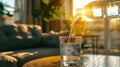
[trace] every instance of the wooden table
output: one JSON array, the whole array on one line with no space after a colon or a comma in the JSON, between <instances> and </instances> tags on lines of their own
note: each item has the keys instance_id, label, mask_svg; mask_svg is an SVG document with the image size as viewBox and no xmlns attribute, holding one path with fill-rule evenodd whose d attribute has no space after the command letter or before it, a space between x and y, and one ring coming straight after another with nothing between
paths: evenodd
<instances>
[{"instance_id":1,"label":"wooden table","mask_svg":"<svg viewBox=\"0 0 120 67\"><path fill-rule=\"evenodd\" d=\"M83 59L81 59L81 64L80 62L81 65L76 67L119 67L120 67L120 56L116 56L106 55L99 55L85 54L87 55L83 55ZM60 65L60 56L52 56L50 57L40 58L29 62L23 65L23 67L64 67ZM75 67L77 66L69 66L71 67Z\"/></svg>"}]
</instances>

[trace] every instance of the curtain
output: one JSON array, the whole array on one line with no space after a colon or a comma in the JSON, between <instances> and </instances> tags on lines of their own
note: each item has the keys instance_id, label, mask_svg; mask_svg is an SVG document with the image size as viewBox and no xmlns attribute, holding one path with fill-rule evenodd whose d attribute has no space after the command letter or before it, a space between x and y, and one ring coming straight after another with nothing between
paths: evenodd
<instances>
[{"instance_id":1,"label":"curtain","mask_svg":"<svg viewBox=\"0 0 120 67\"><path fill-rule=\"evenodd\" d=\"M25 1L27 0L15 0L15 6L14 19L15 22L24 23L25 23L26 13L25 11L26 7Z\"/></svg>"},{"instance_id":2,"label":"curtain","mask_svg":"<svg viewBox=\"0 0 120 67\"><path fill-rule=\"evenodd\" d=\"M40 22L41 16L34 17L32 12L35 10L40 10L40 0L15 0L15 15L14 13L15 20L13 21L26 24L36 24L41 25L41 20Z\"/></svg>"}]
</instances>

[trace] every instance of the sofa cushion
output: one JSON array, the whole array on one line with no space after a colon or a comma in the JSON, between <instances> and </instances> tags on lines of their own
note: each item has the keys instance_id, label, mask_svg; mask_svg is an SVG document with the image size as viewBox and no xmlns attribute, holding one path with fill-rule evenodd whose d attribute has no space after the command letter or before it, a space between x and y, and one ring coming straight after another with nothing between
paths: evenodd
<instances>
[{"instance_id":1,"label":"sofa cushion","mask_svg":"<svg viewBox=\"0 0 120 67\"><path fill-rule=\"evenodd\" d=\"M40 47L42 45L41 42L42 37L38 37L26 38L22 38L20 39L15 36L10 36L8 37L8 41L10 44L8 45L12 47L9 47L9 50L15 50L26 49L31 48Z\"/></svg>"},{"instance_id":2,"label":"sofa cushion","mask_svg":"<svg viewBox=\"0 0 120 67\"><path fill-rule=\"evenodd\" d=\"M46 47L59 47L59 37L60 36L56 35L49 34L43 37L43 45L41 46Z\"/></svg>"},{"instance_id":3,"label":"sofa cushion","mask_svg":"<svg viewBox=\"0 0 120 67\"><path fill-rule=\"evenodd\" d=\"M4 50L8 49L8 45L7 47L8 43L8 39L5 34L1 29L0 27L0 51L4 51Z\"/></svg>"},{"instance_id":4,"label":"sofa cushion","mask_svg":"<svg viewBox=\"0 0 120 67\"><path fill-rule=\"evenodd\" d=\"M0 48L1 46L0 51L7 51L11 50L24 49L30 48L41 47L42 41L41 29L35 29L32 27L30 28L34 30L33 33L34 31L34 36L33 34L29 29L29 25L22 24L18 25L10 25L0 24Z\"/></svg>"},{"instance_id":5,"label":"sofa cushion","mask_svg":"<svg viewBox=\"0 0 120 67\"><path fill-rule=\"evenodd\" d=\"M50 35L52 34L45 36L43 36L41 31L41 27L35 25L34 27L32 24L32 26L21 24L23 25L19 24L21 25L7 25L3 24L1 25L0 23L0 52L3 51L1 52L6 51L13 51L13 52L6 55L12 56L18 60L17 65L17 67L22 67L23 64L27 62L35 59L44 57L48 56L59 55L59 48L55 48L53 47L57 47L59 46L58 41L58 35ZM15 65L13 64L15 63L12 64L8 62L7 64L6 63L6 66L3 65L4 67L8 67L10 67L10 66L11 65ZM5 63L0 61L0 66L1 65L0 67L2 66L1 64L2 63L4 64ZM16 66L12 66L14 67Z\"/></svg>"},{"instance_id":6,"label":"sofa cushion","mask_svg":"<svg viewBox=\"0 0 120 67\"><path fill-rule=\"evenodd\" d=\"M54 33L49 33L43 37L43 43L44 45L42 46L47 47L59 47L59 36L64 36L69 34L69 32L61 32L63 33L52 34Z\"/></svg>"},{"instance_id":7,"label":"sofa cushion","mask_svg":"<svg viewBox=\"0 0 120 67\"><path fill-rule=\"evenodd\" d=\"M28 31L31 32L32 36L42 36L42 31L40 26L36 25L29 25L28 27Z\"/></svg>"},{"instance_id":8,"label":"sofa cushion","mask_svg":"<svg viewBox=\"0 0 120 67\"><path fill-rule=\"evenodd\" d=\"M3 30L6 36L15 35L19 35L19 32L16 26L12 25L3 25L1 29L2 29L2 32Z\"/></svg>"},{"instance_id":9,"label":"sofa cushion","mask_svg":"<svg viewBox=\"0 0 120 67\"><path fill-rule=\"evenodd\" d=\"M28 31L28 26L24 24L22 24L18 26L18 28L20 36L22 36L24 38L28 38L28 36L32 36L31 32Z\"/></svg>"}]
</instances>

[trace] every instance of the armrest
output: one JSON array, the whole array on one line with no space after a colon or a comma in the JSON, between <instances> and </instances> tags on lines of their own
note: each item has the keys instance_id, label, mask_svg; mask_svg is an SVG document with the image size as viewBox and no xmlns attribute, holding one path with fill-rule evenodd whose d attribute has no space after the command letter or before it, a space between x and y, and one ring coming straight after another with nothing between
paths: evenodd
<instances>
[{"instance_id":1,"label":"armrest","mask_svg":"<svg viewBox=\"0 0 120 67\"><path fill-rule=\"evenodd\" d=\"M17 67L17 59L11 56L7 55L0 54L0 67Z\"/></svg>"}]
</instances>

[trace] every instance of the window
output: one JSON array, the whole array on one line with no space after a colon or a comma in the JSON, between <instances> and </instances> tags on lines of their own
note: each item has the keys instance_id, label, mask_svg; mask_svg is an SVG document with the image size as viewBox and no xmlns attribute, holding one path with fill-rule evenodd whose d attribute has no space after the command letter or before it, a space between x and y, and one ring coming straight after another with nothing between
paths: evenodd
<instances>
[{"instance_id":1,"label":"window","mask_svg":"<svg viewBox=\"0 0 120 67\"><path fill-rule=\"evenodd\" d=\"M82 8L83 8L89 3L95 0L73 0L73 16L77 15L76 14L76 10Z\"/></svg>"},{"instance_id":2,"label":"window","mask_svg":"<svg viewBox=\"0 0 120 67\"><path fill-rule=\"evenodd\" d=\"M2 1L5 7L5 12L8 12L9 11L11 15L12 13L13 15L14 11L15 0L1 0L1 3Z\"/></svg>"},{"instance_id":3,"label":"window","mask_svg":"<svg viewBox=\"0 0 120 67\"><path fill-rule=\"evenodd\" d=\"M93 16L96 17L101 17L102 15L102 9L100 8L93 8Z\"/></svg>"},{"instance_id":4,"label":"window","mask_svg":"<svg viewBox=\"0 0 120 67\"><path fill-rule=\"evenodd\" d=\"M118 16L118 12L119 8L117 5L111 6L113 5L109 5L109 7L107 7L107 16L111 17Z\"/></svg>"}]
</instances>

